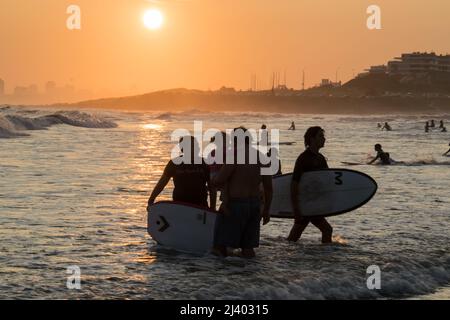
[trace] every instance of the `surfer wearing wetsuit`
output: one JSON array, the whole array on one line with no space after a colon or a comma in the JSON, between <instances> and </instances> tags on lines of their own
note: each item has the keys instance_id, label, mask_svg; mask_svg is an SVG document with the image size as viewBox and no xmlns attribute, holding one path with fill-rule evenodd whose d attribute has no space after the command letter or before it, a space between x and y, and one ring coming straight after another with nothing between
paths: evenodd
<instances>
[{"instance_id":1,"label":"surfer wearing wetsuit","mask_svg":"<svg viewBox=\"0 0 450 320\"><path fill-rule=\"evenodd\" d=\"M187 136L180 139L180 147L183 154L186 149L190 148L190 159L184 159L182 154L179 158L172 159L168 162L160 179L154 189L148 201L148 206L152 205L155 201L156 197L161 193L172 177L174 183L173 200L201 206L208 207L207 197L209 188L210 174L208 166L200 156L198 141L193 136ZM196 158L201 161L195 161Z\"/></svg>"},{"instance_id":2,"label":"surfer wearing wetsuit","mask_svg":"<svg viewBox=\"0 0 450 320\"><path fill-rule=\"evenodd\" d=\"M333 229L326 219L324 217L310 218L302 217L302 213L299 206L298 198L301 197L301 192L299 195L299 185L301 177L304 172L320 170L329 168L327 162L324 156L319 151L325 144L324 130L320 127L311 127L305 132L304 139L306 149L297 159L295 164L291 186L291 199L293 207L295 220L287 240L295 242L299 239L307 226L310 222L322 232L322 243L332 243L332 233Z\"/></svg>"},{"instance_id":3,"label":"surfer wearing wetsuit","mask_svg":"<svg viewBox=\"0 0 450 320\"><path fill-rule=\"evenodd\" d=\"M377 156L369 162L368 163L369 165L379 159L381 160L381 164L386 165L390 165L391 163L391 161L389 153L385 152L382 150L382 146L380 144L376 144L374 147L375 151L377 151Z\"/></svg>"}]
</instances>

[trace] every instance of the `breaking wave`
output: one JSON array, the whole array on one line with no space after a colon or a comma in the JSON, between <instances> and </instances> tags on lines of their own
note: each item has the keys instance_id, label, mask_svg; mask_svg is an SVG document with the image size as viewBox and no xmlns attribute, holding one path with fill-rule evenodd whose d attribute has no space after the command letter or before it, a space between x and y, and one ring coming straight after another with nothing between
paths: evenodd
<instances>
[{"instance_id":1,"label":"breaking wave","mask_svg":"<svg viewBox=\"0 0 450 320\"><path fill-rule=\"evenodd\" d=\"M76 111L59 111L55 113L31 117L24 115L23 112L0 114L0 138L10 138L24 136L30 135L22 131L37 130L44 130L54 125L67 125L86 128L113 128L118 127L116 123L88 113ZM10 109L1 109L5 111Z\"/></svg>"}]
</instances>

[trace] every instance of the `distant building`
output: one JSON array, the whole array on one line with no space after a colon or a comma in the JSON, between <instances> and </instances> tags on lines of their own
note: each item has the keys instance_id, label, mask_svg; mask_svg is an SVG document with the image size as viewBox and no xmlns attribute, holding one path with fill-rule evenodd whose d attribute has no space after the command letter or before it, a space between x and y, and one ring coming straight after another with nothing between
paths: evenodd
<instances>
[{"instance_id":1,"label":"distant building","mask_svg":"<svg viewBox=\"0 0 450 320\"><path fill-rule=\"evenodd\" d=\"M53 81L48 81L45 86L45 90L46 94L51 94L55 93L56 87L56 83Z\"/></svg>"},{"instance_id":2,"label":"distant building","mask_svg":"<svg viewBox=\"0 0 450 320\"><path fill-rule=\"evenodd\" d=\"M4 95L5 91L5 83L1 78L0 80L0 95Z\"/></svg>"},{"instance_id":3,"label":"distant building","mask_svg":"<svg viewBox=\"0 0 450 320\"><path fill-rule=\"evenodd\" d=\"M22 96L35 95L38 93L38 89L36 85L31 85L27 87L21 86L19 86L15 87L14 91L14 95L18 96Z\"/></svg>"},{"instance_id":4,"label":"distant building","mask_svg":"<svg viewBox=\"0 0 450 320\"><path fill-rule=\"evenodd\" d=\"M372 66L363 73L359 74L358 77L363 77L370 74L392 74L407 75L434 72L446 72L450 73L450 55L437 55L433 52L429 53L412 52L414 53L407 53L395 58L386 65Z\"/></svg>"},{"instance_id":5,"label":"distant building","mask_svg":"<svg viewBox=\"0 0 450 320\"><path fill-rule=\"evenodd\" d=\"M388 62L388 73L393 74L405 74L426 73L431 71L446 72L450 72L450 55L437 55L433 52L431 53L427 53L413 52L415 53L404 54L400 57L396 57L395 60Z\"/></svg>"},{"instance_id":6,"label":"distant building","mask_svg":"<svg viewBox=\"0 0 450 320\"><path fill-rule=\"evenodd\" d=\"M380 65L378 66L371 66L370 69L366 70L364 70L370 74L383 74L387 73L388 69L386 65Z\"/></svg>"},{"instance_id":7,"label":"distant building","mask_svg":"<svg viewBox=\"0 0 450 320\"><path fill-rule=\"evenodd\" d=\"M14 95L19 96L26 95L28 91L28 88L26 87L20 86L16 86L14 89Z\"/></svg>"},{"instance_id":8,"label":"distant building","mask_svg":"<svg viewBox=\"0 0 450 320\"><path fill-rule=\"evenodd\" d=\"M219 93L224 95L231 94L235 94L236 92L236 90L235 89L231 87L231 88L223 86L218 90Z\"/></svg>"},{"instance_id":9,"label":"distant building","mask_svg":"<svg viewBox=\"0 0 450 320\"><path fill-rule=\"evenodd\" d=\"M336 87L340 87L342 85L341 81L337 82L334 82L328 79L322 79L321 83L319 85L320 88L328 87L332 87L332 88Z\"/></svg>"}]
</instances>

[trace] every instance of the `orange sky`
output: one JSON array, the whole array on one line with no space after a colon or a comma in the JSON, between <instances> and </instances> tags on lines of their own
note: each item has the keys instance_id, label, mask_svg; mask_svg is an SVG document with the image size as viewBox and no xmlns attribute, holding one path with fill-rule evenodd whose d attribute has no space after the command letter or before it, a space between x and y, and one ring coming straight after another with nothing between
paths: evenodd
<instances>
[{"instance_id":1,"label":"orange sky","mask_svg":"<svg viewBox=\"0 0 450 320\"><path fill-rule=\"evenodd\" d=\"M246 89L250 86L250 75L256 72L263 86L269 86L269 78L272 71L287 72L288 87L300 88L301 70L305 69L307 87L316 84L323 78L334 78L338 67L340 80L347 80L370 65L381 64L403 52L420 51L450 52L448 37L450 33L450 0L339 0L210 0L160 1L156 4L146 0L0 0L0 77L6 81L6 89L9 94L16 85L37 84L41 92L46 81L52 80L61 85L70 84L79 89L91 89L96 97L128 95L169 88L182 87L201 89L217 89L223 85ZM146 8L158 7L165 15L165 24L160 30L152 31L145 28L141 18ZM80 5L82 15L82 30L70 32L66 27L66 8L71 4ZM369 31L366 26L366 8L373 3L382 8L382 30Z\"/></svg>"}]
</instances>

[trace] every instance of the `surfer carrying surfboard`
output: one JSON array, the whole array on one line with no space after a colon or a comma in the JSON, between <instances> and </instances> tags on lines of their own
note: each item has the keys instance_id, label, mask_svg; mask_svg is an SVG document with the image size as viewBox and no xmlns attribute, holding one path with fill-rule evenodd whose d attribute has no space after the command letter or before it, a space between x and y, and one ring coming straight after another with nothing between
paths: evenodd
<instances>
[{"instance_id":1,"label":"surfer carrying surfboard","mask_svg":"<svg viewBox=\"0 0 450 320\"><path fill-rule=\"evenodd\" d=\"M195 157L200 157L199 145L196 139L191 136L186 136L180 139L180 146L182 153L187 154L186 150L190 150L190 161L183 161L179 164L175 164L177 159L171 159L166 166L161 177L150 196L147 209L154 203L156 198L164 189L168 183L172 178L174 183L173 200L201 206L208 207L207 201L210 178L209 168L202 158L200 163L196 163Z\"/></svg>"},{"instance_id":2,"label":"surfer carrying surfboard","mask_svg":"<svg viewBox=\"0 0 450 320\"><path fill-rule=\"evenodd\" d=\"M217 216L214 243L214 252L218 253L223 256L227 256L227 247L242 249L242 257L250 258L255 256L254 248L259 246L261 216L262 216L264 225L270 221L269 211L272 197L272 177L268 175L261 175L261 171L262 165L257 161L253 162L250 156L251 140L251 136L246 129L241 127L234 130L233 135L234 146L236 154L243 153L245 161L236 163L227 163L222 166L218 174L213 180L213 185L218 186L226 185L228 200L227 205L228 211ZM263 183L265 198L264 207L261 215L261 205L260 192L259 186L261 182ZM243 139L236 138L241 135Z\"/></svg>"},{"instance_id":3,"label":"surfer carrying surfboard","mask_svg":"<svg viewBox=\"0 0 450 320\"><path fill-rule=\"evenodd\" d=\"M310 127L306 132L304 136L304 141L306 149L297 159L295 165L291 185L291 199L295 218L293 226L287 239L289 241L296 242L301 236L303 232L310 222L322 232L322 243L331 243L333 229L326 219L324 217L310 218L302 217L302 213L300 209L298 198L302 194L299 194L299 184L303 173L310 171L314 171L328 168L327 162L324 156L319 151L324 145L326 140L324 135L324 131L321 127L315 126L317 127Z\"/></svg>"}]
</instances>

